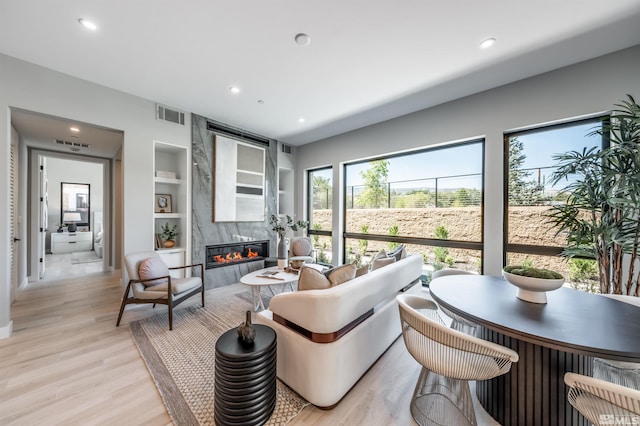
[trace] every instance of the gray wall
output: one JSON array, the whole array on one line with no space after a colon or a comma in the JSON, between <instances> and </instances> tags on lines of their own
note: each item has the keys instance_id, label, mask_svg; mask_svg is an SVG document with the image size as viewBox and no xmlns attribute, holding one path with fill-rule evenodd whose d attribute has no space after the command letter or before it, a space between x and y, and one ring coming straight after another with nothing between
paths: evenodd
<instances>
[{"instance_id":1,"label":"gray wall","mask_svg":"<svg viewBox=\"0 0 640 426\"><path fill-rule=\"evenodd\" d=\"M484 137L486 141L485 150L485 204L484 227L485 242L484 263L485 273L499 275L502 267L503 237L503 135L506 131L535 126L597 114L611 109L615 103L631 94L640 100L640 45L614 53L517 82L381 123L303 146L297 148L296 192L303 195L305 170L330 165L334 168L334 206L342 207L342 163L350 161L449 142ZM342 214L333 214L334 234L333 241L334 259L342 252ZM301 217L306 208L303 196L296 199L296 212Z\"/></svg>"}]
</instances>

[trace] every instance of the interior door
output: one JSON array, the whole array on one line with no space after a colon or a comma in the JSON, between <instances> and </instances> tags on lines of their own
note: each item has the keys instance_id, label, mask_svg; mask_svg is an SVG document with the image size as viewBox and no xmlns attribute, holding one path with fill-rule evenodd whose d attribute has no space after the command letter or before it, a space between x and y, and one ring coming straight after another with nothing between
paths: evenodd
<instances>
[{"instance_id":1,"label":"interior door","mask_svg":"<svg viewBox=\"0 0 640 426\"><path fill-rule=\"evenodd\" d=\"M39 201L40 205L39 212L39 233L38 242L39 270L39 278L43 278L45 273L46 236L46 232L48 227L48 183L46 175L46 160L41 156L40 163L39 177L40 186L39 184L40 194Z\"/></svg>"},{"instance_id":2,"label":"interior door","mask_svg":"<svg viewBox=\"0 0 640 426\"><path fill-rule=\"evenodd\" d=\"M9 200L10 204L9 209L9 218L11 245L10 252L10 278L11 282L10 293L10 299L12 303L15 300L18 287L18 245L20 241L17 234L19 230L18 223L18 144L11 144L10 157L10 165Z\"/></svg>"}]
</instances>

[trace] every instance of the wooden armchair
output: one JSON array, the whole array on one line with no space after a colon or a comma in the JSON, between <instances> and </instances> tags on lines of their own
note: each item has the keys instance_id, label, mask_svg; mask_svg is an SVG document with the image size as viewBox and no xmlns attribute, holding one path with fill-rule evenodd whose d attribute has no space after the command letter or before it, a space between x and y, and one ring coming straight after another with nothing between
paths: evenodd
<instances>
[{"instance_id":1,"label":"wooden armchair","mask_svg":"<svg viewBox=\"0 0 640 426\"><path fill-rule=\"evenodd\" d=\"M120 310L116 325L119 326L125 306L132 303L148 303L159 304L164 304L168 306L169 324L169 329L172 330L173 322L173 308L195 294L201 293L203 308L205 305L203 264L188 265L169 268L164 263L158 254L153 251L133 253L125 256L125 264L130 279L124 293ZM171 277L170 270L188 269L189 268L199 268L200 276L177 278Z\"/></svg>"}]
</instances>

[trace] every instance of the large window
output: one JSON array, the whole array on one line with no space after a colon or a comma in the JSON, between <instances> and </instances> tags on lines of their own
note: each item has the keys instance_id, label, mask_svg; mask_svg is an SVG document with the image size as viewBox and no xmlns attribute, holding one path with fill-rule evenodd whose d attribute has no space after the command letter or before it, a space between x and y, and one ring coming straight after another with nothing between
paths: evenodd
<instances>
[{"instance_id":1,"label":"large window","mask_svg":"<svg viewBox=\"0 0 640 426\"><path fill-rule=\"evenodd\" d=\"M308 233L312 239L312 241L318 262L330 264L332 259L332 231L332 179L333 169L331 167L308 171L308 212L309 228Z\"/></svg>"},{"instance_id":2,"label":"large window","mask_svg":"<svg viewBox=\"0 0 640 426\"><path fill-rule=\"evenodd\" d=\"M405 244L408 252L421 254L424 260L427 279L430 271L447 267L454 267L481 272L483 233L482 209L484 141L476 141L447 145L404 154L389 156L345 165L345 258L347 262L368 263L380 249L391 250L400 244Z\"/></svg>"},{"instance_id":3,"label":"large window","mask_svg":"<svg viewBox=\"0 0 640 426\"><path fill-rule=\"evenodd\" d=\"M563 274L569 285L586 290L593 290L594 279L597 283L597 266L594 261L579 259L568 261L560 256L566 243L566 235L558 235L546 217L552 205L565 202L559 192L570 182L562 182L552 187L551 178L556 166L555 155L596 147L601 148L604 141L600 135L590 136L595 129L602 126L602 119L591 119L559 125L506 134L505 143L505 264L526 264L537 267L557 270Z\"/></svg>"}]
</instances>

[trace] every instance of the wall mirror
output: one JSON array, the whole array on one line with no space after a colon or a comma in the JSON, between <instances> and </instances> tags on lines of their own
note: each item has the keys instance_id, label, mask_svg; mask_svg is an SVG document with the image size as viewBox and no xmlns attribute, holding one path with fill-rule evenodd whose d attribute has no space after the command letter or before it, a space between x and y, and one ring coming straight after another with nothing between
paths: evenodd
<instances>
[{"instance_id":1,"label":"wall mirror","mask_svg":"<svg viewBox=\"0 0 640 426\"><path fill-rule=\"evenodd\" d=\"M90 184L61 182L61 210L60 215L62 223L67 226L70 232L74 232L76 226L84 226L89 227L90 223Z\"/></svg>"}]
</instances>

